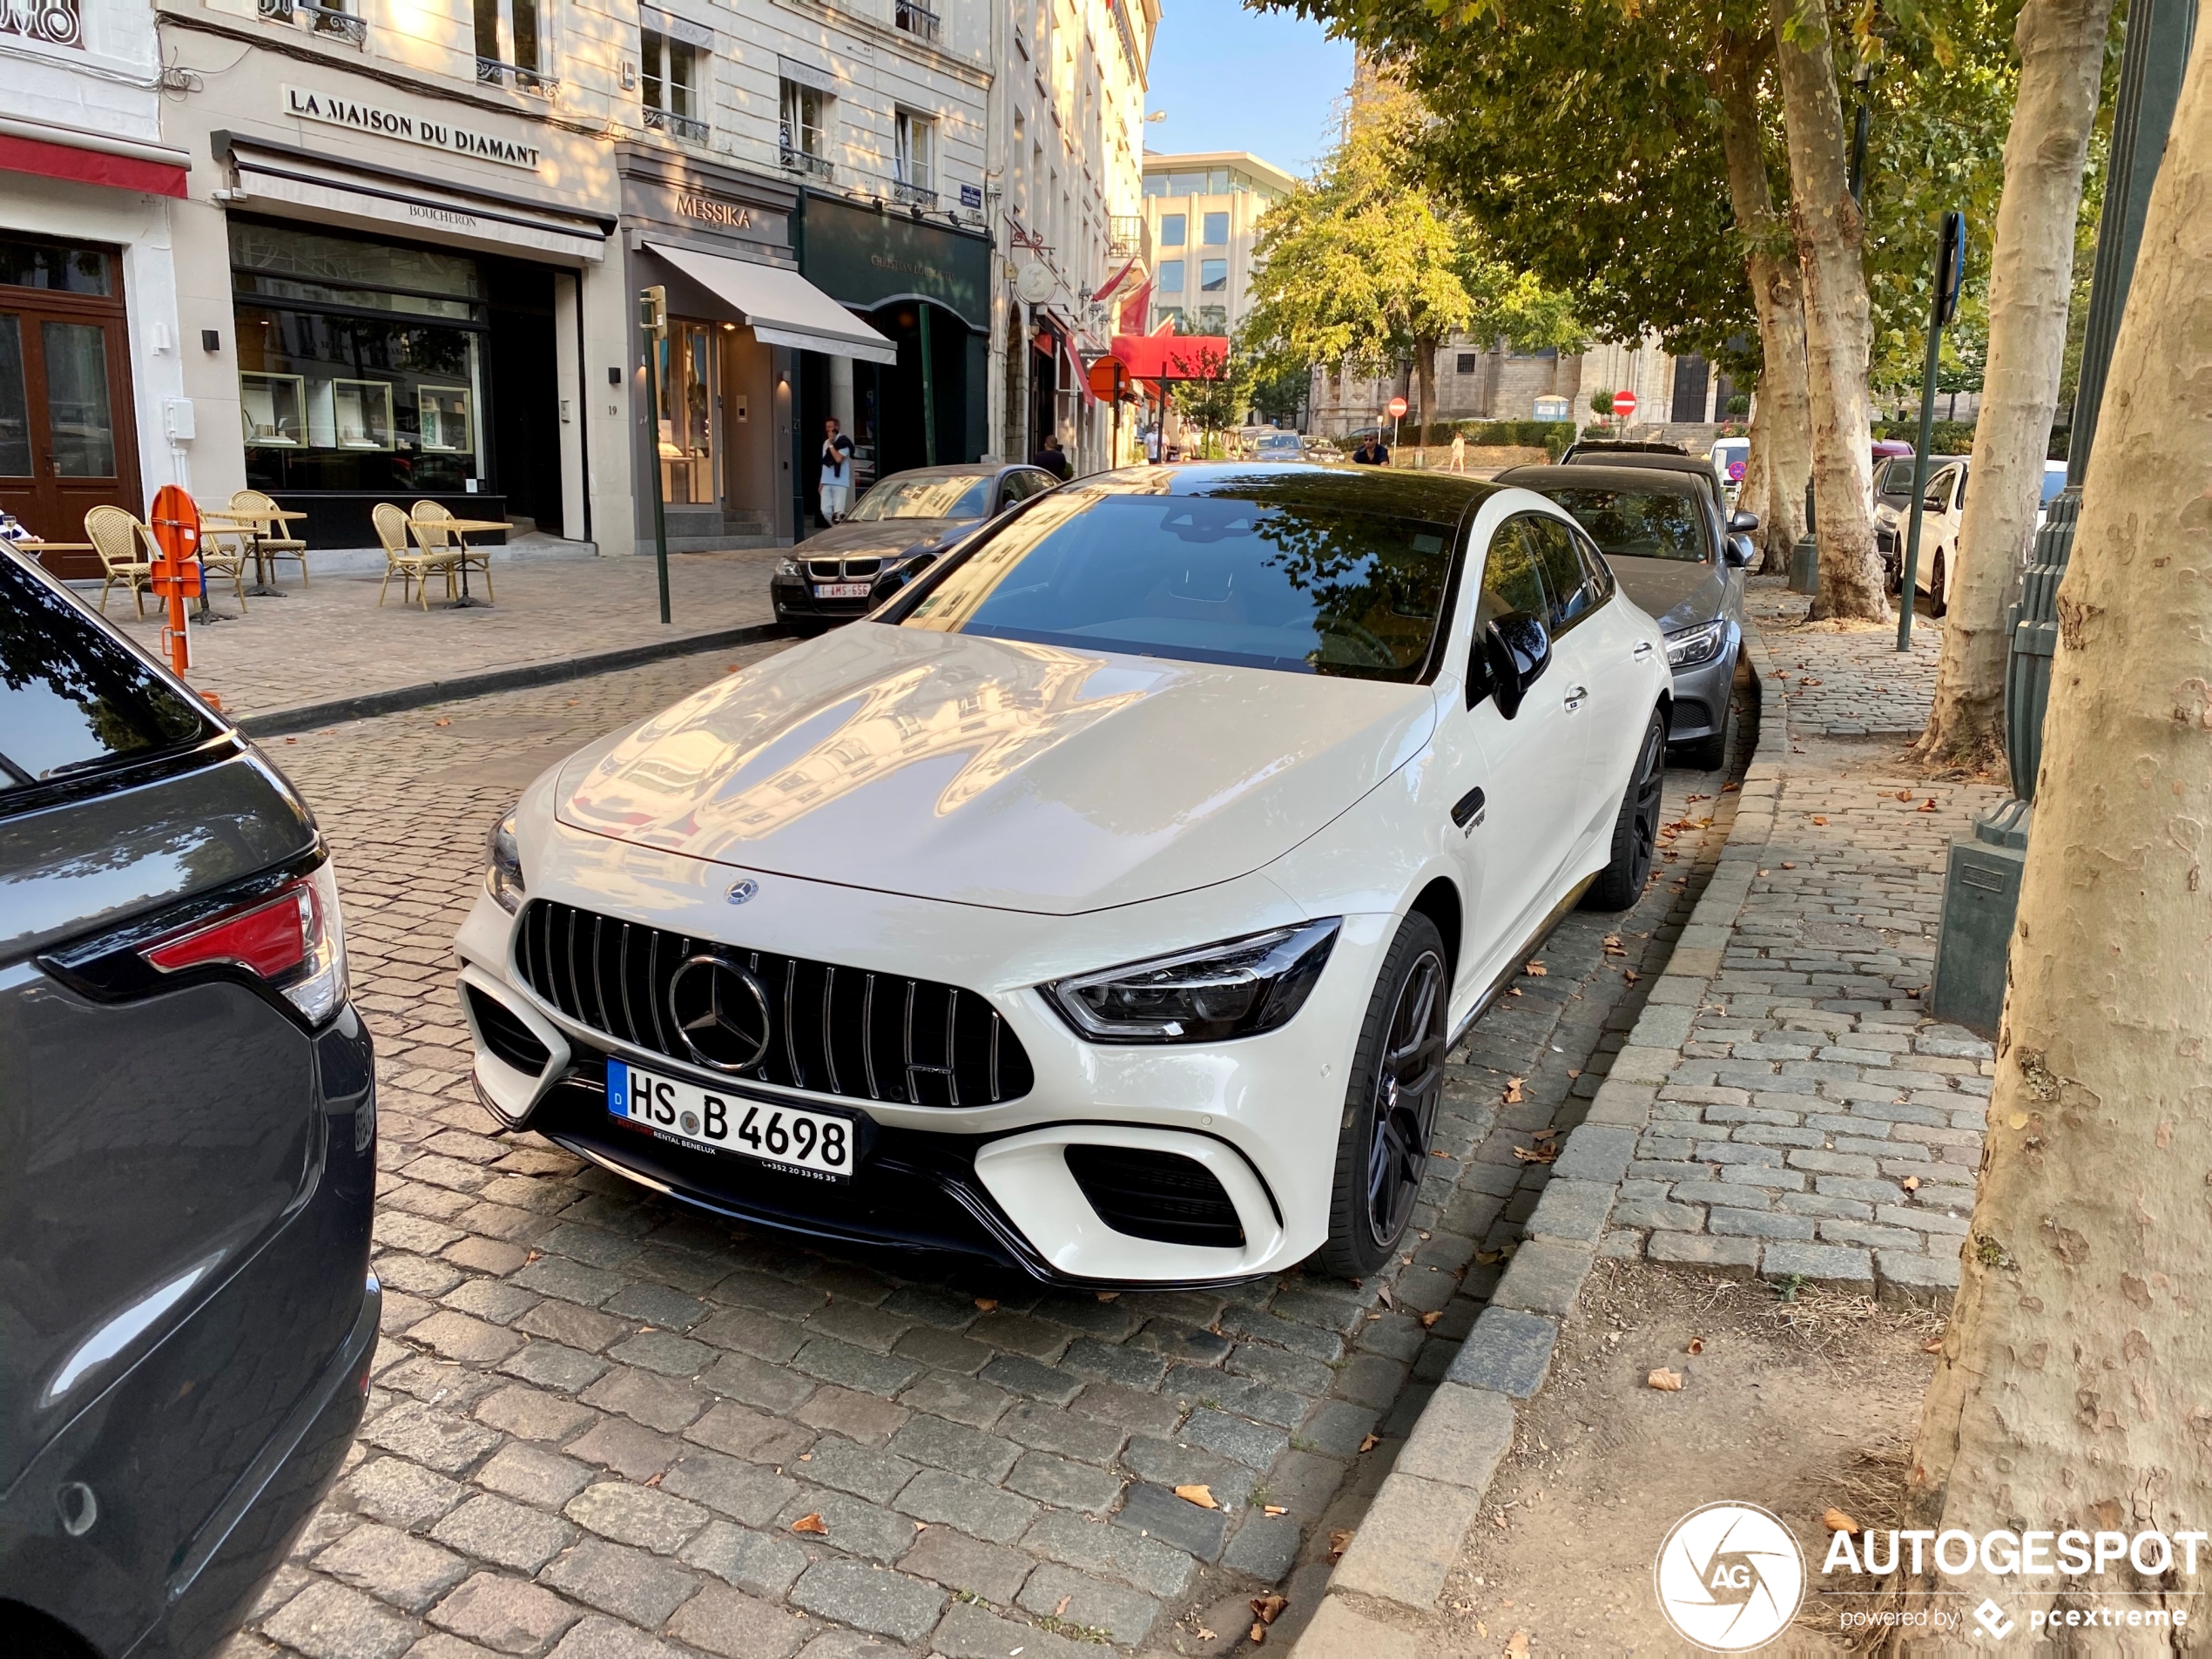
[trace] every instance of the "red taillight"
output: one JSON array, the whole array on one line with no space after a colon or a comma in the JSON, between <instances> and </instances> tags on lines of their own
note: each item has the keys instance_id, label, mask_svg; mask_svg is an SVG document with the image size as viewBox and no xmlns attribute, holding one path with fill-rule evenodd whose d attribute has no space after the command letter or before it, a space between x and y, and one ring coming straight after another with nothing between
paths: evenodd
<instances>
[{"instance_id":1,"label":"red taillight","mask_svg":"<svg viewBox=\"0 0 2212 1659\"><path fill-rule=\"evenodd\" d=\"M287 887L277 898L232 914L145 951L145 959L166 973L212 963L236 964L272 980L300 967L306 960L316 935L314 893L311 881L303 880Z\"/></svg>"}]
</instances>

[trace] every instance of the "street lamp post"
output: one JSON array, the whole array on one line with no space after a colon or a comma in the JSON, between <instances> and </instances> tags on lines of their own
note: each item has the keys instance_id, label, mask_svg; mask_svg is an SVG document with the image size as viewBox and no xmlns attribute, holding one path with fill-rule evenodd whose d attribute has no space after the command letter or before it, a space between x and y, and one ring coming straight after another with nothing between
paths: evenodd
<instances>
[{"instance_id":1,"label":"street lamp post","mask_svg":"<svg viewBox=\"0 0 2212 1659\"><path fill-rule=\"evenodd\" d=\"M660 375L661 345L665 336L666 313L664 287L655 286L639 291L639 317L645 348L650 462L660 620L664 626L671 622L665 522L659 440Z\"/></svg>"},{"instance_id":2,"label":"street lamp post","mask_svg":"<svg viewBox=\"0 0 2212 1659\"><path fill-rule=\"evenodd\" d=\"M2056 593L2068 563L2101 399L2155 181L2172 123L2196 22L2197 0L2130 0L2068 455L2067 487L2050 505L2011 616L2013 630L2006 682L2006 745L2013 797L1976 819L1973 837L1952 844L1930 1007L1939 1016L1993 1034L2002 1015L2007 951L2016 910L2040 755L2042 726L2057 637Z\"/></svg>"}]
</instances>

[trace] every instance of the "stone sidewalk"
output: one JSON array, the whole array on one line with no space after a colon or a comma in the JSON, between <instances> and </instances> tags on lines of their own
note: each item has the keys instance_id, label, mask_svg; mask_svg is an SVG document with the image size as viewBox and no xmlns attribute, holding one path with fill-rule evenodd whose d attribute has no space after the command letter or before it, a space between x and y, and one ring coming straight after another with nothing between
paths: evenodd
<instances>
[{"instance_id":1,"label":"stone sidewalk","mask_svg":"<svg viewBox=\"0 0 2212 1659\"><path fill-rule=\"evenodd\" d=\"M1945 1300L1957 1283L1993 1070L1990 1044L1922 1012L1939 927L1947 845L2005 792L1988 784L1930 781L1900 753L1925 720L1941 625L1918 621L1911 654L1895 651L1893 632L1804 624L1804 601L1770 579L1755 585L1750 610L1761 626L1760 673L1785 745L1770 743L1745 786L1746 804L1771 802L1772 819L1733 927L1688 929L1669 970L1686 999L1648 1010L1612 1074L1611 1086L1649 1102L1649 1119L1635 1147L1602 1247L1607 1254L1851 1287L1915 1300Z\"/></svg>"},{"instance_id":2,"label":"stone sidewalk","mask_svg":"<svg viewBox=\"0 0 2212 1659\"><path fill-rule=\"evenodd\" d=\"M442 610L442 586L434 583L428 612L401 603L396 583L380 608L381 572L314 571L303 589L292 565L278 583L284 598L248 598L242 616L235 593L224 585L211 590L210 604L230 619L191 629L193 686L219 693L226 714L247 718L469 675L545 664L773 622L768 583L781 550L671 555L671 625L659 622L656 566L652 557L496 557L491 572L497 601L483 608ZM161 651L159 608L151 597L140 619L129 596L118 589L109 595L106 616L152 651ZM480 574L470 583L476 597L485 594Z\"/></svg>"},{"instance_id":3,"label":"stone sidewalk","mask_svg":"<svg viewBox=\"0 0 2212 1659\"><path fill-rule=\"evenodd\" d=\"M1429 1180L1400 1259L1362 1285L1296 1271L1224 1290L1109 1295L1051 1291L964 1262L819 1250L704 1217L525 1136L501 1136L469 1089L467 1035L451 988L451 938L479 887L482 834L549 759L776 649L761 646L313 731L264 745L306 792L334 848L345 900L356 1000L378 1039L381 1168L374 1264L387 1287L385 1330L361 1439L343 1477L259 1604L231 1659L469 1659L485 1652L570 1659L1080 1659L1105 1647L1215 1659L1246 1642L1251 1596L1279 1585L1292 1602L1274 1638L1285 1642L1318 1602L1336 1532L1358 1528L1371 1494L1511 1259L1550 1179L1549 1150L1582 1119L1691 907L1735 799L1716 774L1669 773L1665 806L1681 830L1642 903L1626 915L1574 914L1453 1060ZM1192 1482L1211 1487L1211 1511L1172 1495Z\"/></svg>"}]
</instances>

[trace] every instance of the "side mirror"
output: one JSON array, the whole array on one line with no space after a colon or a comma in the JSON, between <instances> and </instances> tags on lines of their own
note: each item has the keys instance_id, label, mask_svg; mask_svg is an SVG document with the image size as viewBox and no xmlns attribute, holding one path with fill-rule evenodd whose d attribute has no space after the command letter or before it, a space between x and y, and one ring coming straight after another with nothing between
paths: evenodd
<instances>
[{"instance_id":1,"label":"side mirror","mask_svg":"<svg viewBox=\"0 0 2212 1659\"><path fill-rule=\"evenodd\" d=\"M1753 532L1759 529L1761 521L1757 514L1743 509L1737 509L1731 513L1726 528L1731 534Z\"/></svg>"},{"instance_id":2,"label":"side mirror","mask_svg":"<svg viewBox=\"0 0 2212 1659\"><path fill-rule=\"evenodd\" d=\"M1514 718L1527 691L1547 669L1551 657L1549 637L1541 621L1528 612L1514 611L1496 617L1486 625L1480 641L1491 691L1503 718Z\"/></svg>"},{"instance_id":3,"label":"side mirror","mask_svg":"<svg viewBox=\"0 0 2212 1659\"><path fill-rule=\"evenodd\" d=\"M1757 562L1757 550L1747 535L1730 535L1724 543L1723 563L1731 568L1750 569Z\"/></svg>"}]
</instances>

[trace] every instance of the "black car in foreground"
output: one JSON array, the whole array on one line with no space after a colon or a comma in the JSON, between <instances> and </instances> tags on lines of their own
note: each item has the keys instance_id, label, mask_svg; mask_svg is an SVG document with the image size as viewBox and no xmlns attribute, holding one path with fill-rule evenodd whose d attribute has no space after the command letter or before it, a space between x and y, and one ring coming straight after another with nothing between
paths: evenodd
<instances>
[{"instance_id":1,"label":"black car in foreground","mask_svg":"<svg viewBox=\"0 0 2212 1659\"><path fill-rule=\"evenodd\" d=\"M840 522L806 541L779 563L772 582L772 598L778 621L801 632L814 632L865 614L872 606L870 590L878 577L906 566L919 570L980 524L1061 481L1040 468L1026 465L995 467L978 463L911 469L887 476L873 486Z\"/></svg>"},{"instance_id":2,"label":"black car in foreground","mask_svg":"<svg viewBox=\"0 0 2212 1659\"><path fill-rule=\"evenodd\" d=\"M204 1654L234 1629L341 1467L363 1409L382 1295L368 1268L375 1150L370 1037L349 1003L335 874L312 817L291 786L237 733L47 575L0 551L0 1635L10 1655L143 1659Z\"/></svg>"}]
</instances>

